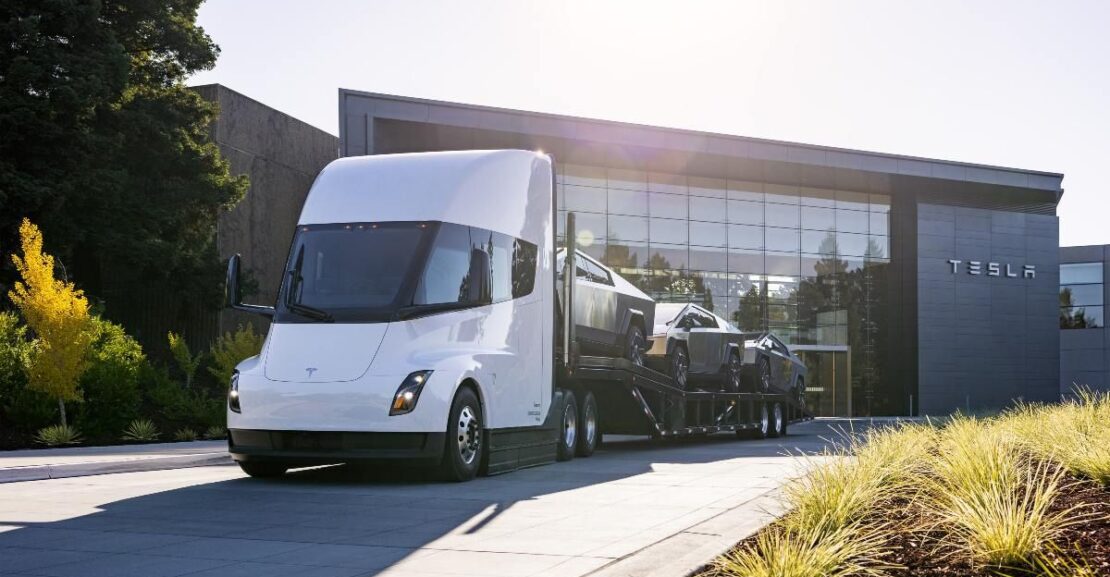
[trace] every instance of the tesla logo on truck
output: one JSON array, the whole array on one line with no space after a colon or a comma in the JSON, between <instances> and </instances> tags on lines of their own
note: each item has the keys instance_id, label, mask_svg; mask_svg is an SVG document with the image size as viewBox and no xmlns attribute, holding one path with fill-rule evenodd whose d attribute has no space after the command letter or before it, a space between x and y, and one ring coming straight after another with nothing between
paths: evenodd
<instances>
[{"instance_id":1,"label":"tesla logo on truck","mask_svg":"<svg viewBox=\"0 0 1110 577\"><path fill-rule=\"evenodd\" d=\"M311 379L313 374L313 373L317 371L317 368L311 367L309 367L305 369L308 375L308 378Z\"/></svg>"},{"instance_id":2,"label":"tesla logo on truck","mask_svg":"<svg viewBox=\"0 0 1110 577\"><path fill-rule=\"evenodd\" d=\"M970 275L980 275L984 274L987 276L1015 278L1020 275L1009 263L1002 265L996 262L990 262L984 263L980 261L966 261L966 271ZM1026 279L1035 279L1035 266L1026 264L1021 267L1020 276ZM951 267L951 273L956 274L964 261L955 259L949 259L948 262Z\"/></svg>"}]
</instances>

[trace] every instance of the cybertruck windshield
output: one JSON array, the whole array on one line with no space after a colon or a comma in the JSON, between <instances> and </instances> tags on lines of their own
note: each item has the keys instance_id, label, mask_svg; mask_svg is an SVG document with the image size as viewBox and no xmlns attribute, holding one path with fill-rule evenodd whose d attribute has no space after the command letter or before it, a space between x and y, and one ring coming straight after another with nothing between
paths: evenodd
<instances>
[{"instance_id":1,"label":"cybertruck windshield","mask_svg":"<svg viewBox=\"0 0 1110 577\"><path fill-rule=\"evenodd\" d=\"M438 223L412 222L382 222L298 226L276 308L275 322L388 322L401 307L411 305L413 292L430 240L439 228Z\"/></svg>"}]
</instances>

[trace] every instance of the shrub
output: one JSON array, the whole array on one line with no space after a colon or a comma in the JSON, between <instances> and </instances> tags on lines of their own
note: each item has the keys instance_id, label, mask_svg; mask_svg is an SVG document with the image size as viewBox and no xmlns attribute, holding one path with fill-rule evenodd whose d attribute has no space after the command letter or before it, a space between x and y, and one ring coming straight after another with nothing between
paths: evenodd
<instances>
[{"instance_id":1,"label":"shrub","mask_svg":"<svg viewBox=\"0 0 1110 577\"><path fill-rule=\"evenodd\" d=\"M1 443L17 446L30 441L35 432L51 423L56 417L56 404L46 395L28 388L26 372L34 344L28 337L26 329L15 312L0 312L0 422L3 426L0 432L3 436Z\"/></svg>"},{"instance_id":2,"label":"shrub","mask_svg":"<svg viewBox=\"0 0 1110 577\"><path fill-rule=\"evenodd\" d=\"M148 419L137 419L132 421L123 434L121 438L125 441L131 441L148 442L157 440L160 434L154 423Z\"/></svg>"},{"instance_id":3,"label":"shrub","mask_svg":"<svg viewBox=\"0 0 1110 577\"><path fill-rule=\"evenodd\" d=\"M753 543L723 556L716 561L715 567L720 573L745 577L843 577L865 575L881 576L885 574L881 558L884 554L881 536L877 528L866 528L862 526L842 527L830 532L815 526L803 526L792 528L774 526L758 534Z\"/></svg>"},{"instance_id":4,"label":"shrub","mask_svg":"<svg viewBox=\"0 0 1110 577\"><path fill-rule=\"evenodd\" d=\"M1078 390L1074 398L1059 405L1050 406L1022 405L1005 416L1003 424L1023 445L1027 450L1041 458L1058 462L1074 475L1091 479L1105 486L1110 486L1110 393Z\"/></svg>"},{"instance_id":5,"label":"shrub","mask_svg":"<svg viewBox=\"0 0 1110 577\"><path fill-rule=\"evenodd\" d=\"M209 372L216 378L221 386L227 386L236 366L245 359L260 354L263 337L257 334L252 325L240 325L234 333L226 333L213 344L211 351L213 358L213 366L208 367Z\"/></svg>"},{"instance_id":6,"label":"shrub","mask_svg":"<svg viewBox=\"0 0 1110 577\"><path fill-rule=\"evenodd\" d=\"M192 388L194 376L200 363L201 357L199 353L195 355L191 352L187 343L184 338L170 331L167 336L171 353L174 359L185 378L185 388Z\"/></svg>"},{"instance_id":7,"label":"shrub","mask_svg":"<svg viewBox=\"0 0 1110 577\"><path fill-rule=\"evenodd\" d=\"M227 435L227 431L225 427L216 425L212 425L205 431L204 438L212 440L225 439Z\"/></svg>"},{"instance_id":8,"label":"shrub","mask_svg":"<svg viewBox=\"0 0 1110 577\"><path fill-rule=\"evenodd\" d=\"M194 429L187 427L179 429L174 433L174 439L177 441L196 441L198 436L197 433Z\"/></svg>"},{"instance_id":9,"label":"shrub","mask_svg":"<svg viewBox=\"0 0 1110 577\"><path fill-rule=\"evenodd\" d=\"M94 339L90 358L80 380L84 401L78 408L76 423L91 440L114 440L121 430L139 416L141 397L139 380L142 366L147 362L140 344L127 334L121 326L99 317L91 317Z\"/></svg>"},{"instance_id":10,"label":"shrub","mask_svg":"<svg viewBox=\"0 0 1110 577\"><path fill-rule=\"evenodd\" d=\"M166 376L164 371L153 369L147 372L152 375L146 390L150 413L157 416L156 420L162 421L164 429L175 429L185 427L190 427L202 430L212 426L223 426L225 422L225 403L223 399L210 397L207 393L201 390L185 390Z\"/></svg>"},{"instance_id":11,"label":"shrub","mask_svg":"<svg viewBox=\"0 0 1110 577\"><path fill-rule=\"evenodd\" d=\"M75 427L68 425L59 425L46 426L35 435L35 441L41 444L53 447L64 445L79 444L82 440L80 433Z\"/></svg>"}]
</instances>

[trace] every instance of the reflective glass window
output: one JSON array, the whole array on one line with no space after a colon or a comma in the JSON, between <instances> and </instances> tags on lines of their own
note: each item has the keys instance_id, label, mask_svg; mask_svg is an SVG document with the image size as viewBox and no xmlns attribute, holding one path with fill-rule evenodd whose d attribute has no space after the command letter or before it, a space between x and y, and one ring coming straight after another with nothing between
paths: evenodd
<instances>
[{"instance_id":1,"label":"reflective glass window","mask_svg":"<svg viewBox=\"0 0 1110 577\"><path fill-rule=\"evenodd\" d=\"M765 184L764 189L765 199L767 203L795 204L799 204L799 194L798 187L785 185L771 184Z\"/></svg>"},{"instance_id":2,"label":"reflective glass window","mask_svg":"<svg viewBox=\"0 0 1110 577\"><path fill-rule=\"evenodd\" d=\"M1086 307L1061 307L1060 318L1060 328L1065 329L1101 328L1105 326L1104 311L1104 306L1088 306Z\"/></svg>"},{"instance_id":3,"label":"reflective glass window","mask_svg":"<svg viewBox=\"0 0 1110 577\"><path fill-rule=\"evenodd\" d=\"M764 228L761 226L743 225L728 225L728 246L731 248L743 248L760 249L764 247Z\"/></svg>"},{"instance_id":4,"label":"reflective glass window","mask_svg":"<svg viewBox=\"0 0 1110 577\"><path fill-rule=\"evenodd\" d=\"M803 276L824 278L844 271L843 261L834 255L824 254L803 254L801 256L801 268L800 272Z\"/></svg>"},{"instance_id":5,"label":"reflective glass window","mask_svg":"<svg viewBox=\"0 0 1110 577\"><path fill-rule=\"evenodd\" d=\"M651 218L649 225L649 240L653 243L659 242L664 243L686 244L688 241L688 221L684 220L667 219L659 218Z\"/></svg>"},{"instance_id":6,"label":"reflective glass window","mask_svg":"<svg viewBox=\"0 0 1110 577\"><path fill-rule=\"evenodd\" d=\"M618 189L637 190L642 191L647 190L647 174L643 171L611 168L607 170L607 184L609 189Z\"/></svg>"},{"instance_id":7,"label":"reflective glass window","mask_svg":"<svg viewBox=\"0 0 1110 577\"><path fill-rule=\"evenodd\" d=\"M803 230L801 233L801 251L805 253L824 255L835 255L837 242L835 233L830 231L817 231Z\"/></svg>"},{"instance_id":8,"label":"reflective glass window","mask_svg":"<svg viewBox=\"0 0 1110 577\"><path fill-rule=\"evenodd\" d=\"M584 213L576 213L576 219L577 239L580 245L586 246L597 241L603 242L607 234L607 220L605 214L596 214Z\"/></svg>"},{"instance_id":9,"label":"reflective glass window","mask_svg":"<svg viewBox=\"0 0 1110 577\"><path fill-rule=\"evenodd\" d=\"M689 250L689 268L693 270L725 272L727 269L728 254L725 248L703 247L691 246Z\"/></svg>"},{"instance_id":10,"label":"reflective glass window","mask_svg":"<svg viewBox=\"0 0 1110 577\"><path fill-rule=\"evenodd\" d=\"M511 270L511 293L514 299L532 294L536 277L538 249L536 245L520 239L512 239L513 243Z\"/></svg>"},{"instance_id":11,"label":"reflective glass window","mask_svg":"<svg viewBox=\"0 0 1110 577\"><path fill-rule=\"evenodd\" d=\"M856 256L861 257L867 255L868 243L868 236L864 234L847 233L837 232L837 247L839 255Z\"/></svg>"},{"instance_id":12,"label":"reflective glass window","mask_svg":"<svg viewBox=\"0 0 1110 577\"><path fill-rule=\"evenodd\" d=\"M832 190L803 187L800 191L800 204L807 206L833 208L835 205L836 192Z\"/></svg>"},{"instance_id":13,"label":"reflective glass window","mask_svg":"<svg viewBox=\"0 0 1110 577\"><path fill-rule=\"evenodd\" d=\"M727 219L729 223L760 225L764 224L764 204L761 202L754 202L739 200L728 200L727 205Z\"/></svg>"},{"instance_id":14,"label":"reflective glass window","mask_svg":"<svg viewBox=\"0 0 1110 577\"><path fill-rule=\"evenodd\" d=\"M801 227L805 229L822 231L835 230L836 226L836 210L829 208L801 206Z\"/></svg>"},{"instance_id":15,"label":"reflective glass window","mask_svg":"<svg viewBox=\"0 0 1110 577\"><path fill-rule=\"evenodd\" d=\"M651 193L649 196L649 211L651 216L666 218L684 219L688 217L688 198L684 196L660 193Z\"/></svg>"},{"instance_id":16,"label":"reflective glass window","mask_svg":"<svg viewBox=\"0 0 1110 577\"><path fill-rule=\"evenodd\" d=\"M739 200L763 202L764 200L763 185L760 183L730 180L726 182L727 189L726 194L728 199Z\"/></svg>"},{"instance_id":17,"label":"reflective glass window","mask_svg":"<svg viewBox=\"0 0 1110 577\"><path fill-rule=\"evenodd\" d=\"M766 273L769 275L796 276L800 276L800 259L798 253L783 253L768 251L766 253Z\"/></svg>"},{"instance_id":18,"label":"reflective glass window","mask_svg":"<svg viewBox=\"0 0 1110 577\"><path fill-rule=\"evenodd\" d=\"M850 191L837 191L836 198L836 207L842 209L865 211L869 210L869 194Z\"/></svg>"},{"instance_id":19,"label":"reflective glass window","mask_svg":"<svg viewBox=\"0 0 1110 577\"><path fill-rule=\"evenodd\" d=\"M890 258L890 247L889 236L869 235L869 243L866 256L874 258Z\"/></svg>"},{"instance_id":20,"label":"reflective glass window","mask_svg":"<svg viewBox=\"0 0 1110 577\"><path fill-rule=\"evenodd\" d=\"M732 273L762 274L765 268L764 255L763 251L758 250L733 249L728 251L728 267L727 272Z\"/></svg>"},{"instance_id":21,"label":"reflective glass window","mask_svg":"<svg viewBox=\"0 0 1110 577\"><path fill-rule=\"evenodd\" d=\"M681 245L654 244L651 245L651 255L649 263L650 267L655 270L684 270L688 268L688 264L689 250L687 246Z\"/></svg>"},{"instance_id":22,"label":"reflective glass window","mask_svg":"<svg viewBox=\"0 0 1110 577\"><path fill-rule=\"evenodd\" d=\"M593 258L600 260L603 258L606 252L606 244L603 239L587 245L579 244L578 249L582 252Z\"/></svg>"},{"instance_id":23,"label":"reflective glass window","mask_svg":"<svg viewBox=\"0 0 1110 577\"><path fill-rule=\"evenodd\" d=\"M601 188L606 187L606 179L605 170L601 167L570 164L563 164L562 176L562 180L565 184Z\"/></svg>"},{"instance_id":24,"label":"reflective glass window","mask_svg":"<svg viewBox=\"0 0 1110 577\"><path fill-rule=\"evenodd\" d=\"M587 187L568 184L564 186L564 208L569 211L582 212L589 212L604 213L606 210L606 194L604 189Z\"/></svg>"},{"instance_id":25,"label":"reflective glass window","mask_svg":"<svg viewBox=\"0 0 1110 577\"><path fill-rule=\"evenodd\" d=\"M793 229L769 228L765 231L765 245L768 250L784 252L799 252L800 244L799 230Z\"/></svg>"},{"instance_id":26,"label":"reflective glass window","mask_svg":"<svg viewBox=\"0 0 1110 577\"><path fill-rule=\"evenodd\" d=\"M889 195L871 194L869 196L869 208L872 212L889 213L890 209L890 199Z\"/></svg>"},{"instance_id":27,"label":"reflective glass window","mask_svg":"<svg viewBox=\"0 0 1110 577\"><path fill-rule=\"evenodd\" d=\"M1068 263L1060 265L1060 284L1099 283L1103 283L1103 263L1097 262L1091 263Z\"/></svg>"},{"instance_id":28,"label":"reflective glass window","mask_svg":"<svg viewBox=\"0 0 1110 577\"><path fill-rule=\"evenodd\" d=\"M885 213L871 212L869 217L870 223L870 227L869 229L872 234L889 235L889 214Z\"/></svg>"},{"instance_id":29,"label":"reflective glass window","mask_svg":"<svg viewBox=\"0 0 1110 577\"><path fill-rule=\"evenodd\" d=\"M789 328L796 322L797 314L797 306L777 304L767 304L767 318L771 326L775 326Z\"/></svg>"},{"instance_id":30,"label":"reflective glass window","mask_svg":"<svg viewBox=\"0 0 1110 577\"><path fill-rule=\"evenodd\" d=\"M1067 329L1099 328L1104 326L1104 297L1103 264L1098 262L1092 263L1066 263L1060 265L1060 328Z\"/></svg>"},{"instance_id":31,"label":"reflective glass window","mask_svg":"<svg viewBox=\"0 0 1110 577\"><path fill-rule=\"evenodd\" d=\"M685 195L688 193L687 181L685 175L652 172L648 174L648 190L654 192L661 192Z\"/></svg>"},{"instance_id":32,"label":"reflective glass window","mask_svg":"<svg viewBox=\"0 0 1110 577\"><path fill-rule=\"evenodd\" d=\"M869 222L870 218L868 212L838 209L836 212L836 230L840 232L848 232L867 233L869 229Z\"/></svg>"},{"instance_id":33,"label":"reflective glass window","mask_svg":"<svg viewBox=\"0 0 1110 577\"><path fill-rule=\"evenodd\" d=\"M607 246L603 261L607 265L623 275L630 270L648 268L649 251L647 244L618 242L610 241Z\"/></svg>"},{"instance_id":34,"label":"reflective glass window","mask_svg":"<svg viewBox=\"0 0 1110 577\"><path fill-rule=\"evenodd\" d=\"M697 177L692 176L688 178L689 192L691 196L722 198L726 198L726 183L724 179Z\"/></svg>"},{"instance_id":35,"label":"reflective glass window","mask_svg":"<svg viewBox=\"0 0 1110 577\"><path fill-rule=\"evenodd\" d=\"M610 214L633 215L647 216L648 212L648 202L647 193L643 191L612 189L608 189L608 211Z\"/></svg>"},{"instance_id":36,"label":"reflective glass window","mask_svg":"<svg viewBox=\"0 0 1110 577\"><path fill-rule=\"evenodd\" d=\"M633 242L646 242L648 239L648 219L645 217L619 216L611 214L608 218L608 238L614 240Z\"/></svg>"},{"instance_id":37,"label":"reflective glass window","mask_svg":"<svg viewBox=\"0 0 1110 577\"><path fill-rule=\"evenodd\" d=\"M463 302L470 302L470 293L468 289L471 253L472 247L469 227L444 222L438 233L426 266L417 288L413 302L418 305Z\"/></svg>"},{"instance_id":38,"label":"reflective glass window","mask_svg":"<svg viewBox=\"0 0 1110 577\"><path fill-rule=\"evenodd\" d=\"M689 224L689 241L691 245L704 246L714 246L723 247L727 246L727 225L722 223L718 223L691 221Z\"/></svg>"},{"instance_id":39,"label":"reflective glass window","mask_svg":"<svg viewBox=\"0 0 1110 577\"><path fill-rule=\"evenodd\" d=\"M512 269L513 257L513 237L497 233L489 233L491 253L490 263L492 283L491 288L492 302L498 302L511 299L513 291L513 273Z\"/></svg>"},{"instance_id":40,"label":"reflective glass window","mask_svg":"<svg viewBox=\"0 0 1110 577\"><path fill-rule=\"evenodd\" d=\"M689 201L689 217L691 220L715 222L727 222L727 207L726 200L722 198L711 198L690 196Z\"/></svg>"},{"instance_id":41,"label":"reflective glass window","mask_svg":"<svg viewBox=\"0 0 1110 577\"><path fill-rule=\"evenodd\" d=\"M765 205L765 221L768 226L795 228L799 228L800 224L800 216L799 207L796 205L773 204L769 203Z\"/></svg>"}]
</instances>

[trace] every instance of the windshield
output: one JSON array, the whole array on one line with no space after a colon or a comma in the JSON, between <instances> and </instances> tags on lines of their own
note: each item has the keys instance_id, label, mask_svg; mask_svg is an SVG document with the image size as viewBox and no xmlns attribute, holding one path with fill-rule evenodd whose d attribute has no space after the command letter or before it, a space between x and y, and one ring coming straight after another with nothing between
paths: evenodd
<instances>
[{"instance_id":1,"label":"windshield","mask_svg":"<svg viewBox=\"0 0 1110 577\"><path fill-rule=\"evenodd\" d=\"M431 224L410 222L386 222L299 226L294 239L277 309L276 322L349 321L388 321L398 307L411 303L411 292L419 257L430 235Z\"/></svg>"}]
</instances>

